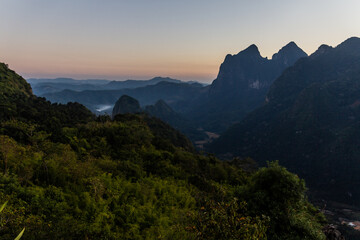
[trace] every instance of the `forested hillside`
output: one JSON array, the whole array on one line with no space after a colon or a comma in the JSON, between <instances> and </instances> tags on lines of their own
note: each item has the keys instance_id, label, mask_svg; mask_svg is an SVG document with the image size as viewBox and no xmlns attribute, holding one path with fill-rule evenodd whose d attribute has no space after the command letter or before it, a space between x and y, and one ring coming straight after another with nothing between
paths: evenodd
<instances>
[{"instance_id":1,"label":"forested hillside","mask_svg":"<svg viewBox=\"0 0 360 240\"><path fill-rule=\"evenodd\" d=\"M1 65L0 72L1 85L0 152L0 202L10 201L1 214L0 225L0 239L12 239L25 227L24 239L326 239L321 229L325 222L322 214L307 201L305 182L274 162L259 170L246 171L241 168L249 159L223 163L214 157L196 154L189 140L165 123L142 114L117 115L113 120L106 116L96 117L80 104L72 103L65 105L51 104L44 99L33 96L27 83L5 65Z\"/></svg>"}]
</instances>

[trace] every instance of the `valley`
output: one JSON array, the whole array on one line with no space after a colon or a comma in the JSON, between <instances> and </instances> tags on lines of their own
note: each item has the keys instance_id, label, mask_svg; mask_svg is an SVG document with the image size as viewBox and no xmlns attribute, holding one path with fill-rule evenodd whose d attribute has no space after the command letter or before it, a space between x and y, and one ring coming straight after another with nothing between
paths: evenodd
<instances>
[{"instance_id":1,"label":"valley","mask_svg":"<svg viewBox=\"0 0 360 240\"><path fill-rule=\"evenodd\" d=\"M359 108L360 40L356 38L350 38L336 47L320 46L316 52L308 57L293 41L284 47L270 60L262 58L256 46L252 45L236 55L228 55L220 68L218 76L210 86L190 81L189 83L162 77L141 81L129 80L125 83L101 80L77 80L69 79L60 84L57 80L42 79L31 80L33 88L40 93L41 98L32 97L33 101L38 101L52 112L57 112L53 109L58 108L62 111L76 111L68 116L78 115L76 108L82 108L83 116L90 119L95 117L106 124L110 121L134 121L145 122L150 129L155 128L160 132L153 132L155 138L151 144L166 149L173 149L172 144L189 152L214 153L226 163L233 161L235 165L250 157L261 167L268 161L276 161L305 180L309 187L309 194L313 203L345 234L356 239L360 224L358 205L359 193L358 189L359 176L357 143L358 143ZM46 120L51 122L44 130L51 133L51 141L63 141L64 135L72 136L66 128L73 126L70 122L79 121L85 123L90 120L72 119L59 133L59 120ZM4 121L2 131L22 143L35 140L25 140L7 129L10 122ZM4 109L2 119L11 119L13 112ZM32 96L31 88L22 82L25 95ZM20 121L28 118L29 114L25 112L18 112ZM243 167L250 169L257 169L246 165L252 161L245 160ZM80 149L89 149L85 139L84 146ZM321 199L327 202L323 209ZM68 143L75 144L76 137ZM192 142L185 138L182 133L186 135ZM3 102L7 102L5 94ZM19 84L12 84L16 88Z\"/></svg>"},{"instance_id":2,"label":"valley","mask_svg":"<svg viewBox=\"0 0 360 240\"><path fill-rule=\"evenodd\" d=\"M211 84L206 86L192 82L188 83L160 77L149 80L147 86L138 87L139 81L123 83L111 82L105 84L135 87L116 90L87 90L79 92L70 89L41 95L53 102L64 103L71 101L79 102L97 114L116 115L111 106L123 95L128 95L136 101L137 110L130 110L125 102L119 109L124 108L129 110L119 110L121 114L129 112L133 113L142 112L161 119L189 137L198 150L213 153L226 160L238 157L243 158L250 157L254 159L263 167L267 161L279 160L281 164L303 177L312 189L321 189L324 195L331 200L357 205L360 193L357 189L359 171L357 144L360 141L357 136L359 121L358 101L359 101L359 56L360 40L354 37L346 40L335 48L323 44L313 55L307 56L293 41L286 45L269 60L261 56L257 47L252 45L235 55L227 55L219 70L218 76ZM84 85L89 84L89 80L83 81ZM140 81L143 86L148 81Z\"/></svg>"},{"instance_id":3,"label":"valley","mask_svg":"<svg viewBox=\"0 0 360 240\"><path fill-rule=\"evenodd\" d=\"M160 1L138 0L134 1L66 0L57 1L23 0L0 0L0 240L289 240L360 240L360 0L295 1L217 1Z\"/></svg>"}]
</instances>

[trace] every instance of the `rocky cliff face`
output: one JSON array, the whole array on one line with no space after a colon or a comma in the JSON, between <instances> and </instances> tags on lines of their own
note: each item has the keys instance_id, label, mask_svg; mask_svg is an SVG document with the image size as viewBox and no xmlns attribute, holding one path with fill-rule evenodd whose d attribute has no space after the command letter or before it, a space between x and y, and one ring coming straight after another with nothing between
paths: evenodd
<instances>
[{"instance_id":1,"label":"rocky cliff face","mask_svg":"<svg viewBox=\"0 0 360 240\"><path fill-rule=\"evenodd\" d=\"M249 89L267 89L272 83L282 72L286 68L293 65L299 58L305 57L308 55L293 42L291 42L281 49L280 49L278 53L274 54L271 60L262 57L256 45L252 45L235 55L227 55L220 68L219 74L212 84L210 90L210 95L221 95L233 93L240 95L245 91Z\"/></svg>"},{"instance_id":2,"label":"rocky cliff face","mask_svg":"<svg viewBox=\"0 0 360 240\"><path fill-rule=\"evenodd\" d=\"M227 55L221 66L217 77L210 86L208 93L199 100L196 107L189 112L187 116L203 128L209 131L218 132L222 132L232 124L240 120L249 112L260 106L264 103L266 94L270 86L277 77L288 67L293 65L299 58L305 57L308 55L303 51L293 42L291 42L281 49L278 53L274 54L273 59L270 60L261 56L257 46L253 45L235 55Z\"/></svg>"}]
</instances>

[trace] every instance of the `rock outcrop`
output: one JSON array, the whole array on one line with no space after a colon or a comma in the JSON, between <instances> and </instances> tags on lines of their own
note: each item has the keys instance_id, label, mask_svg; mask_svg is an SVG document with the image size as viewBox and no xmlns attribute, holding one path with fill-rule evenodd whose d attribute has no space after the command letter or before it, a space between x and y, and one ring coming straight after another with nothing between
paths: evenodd
<instances>
[{"instance_id":1,"label":"rock outcrop","mask_svg":"<svg viewBox=\"0 0 360 240\"><path fill-rule=\"evenodd\" d=\"M133 113L138 113L142 111L139 103L137 100L129 96L125 95L122 95L115 104L112 114L113 117L118 114Z\"/></svg>"},{"instance_id":2,"label":"rock outcrop","mask_svg":"<svg viewBox=\"0 0 360 240\"><path fill-rule=\"evenodd\" d=\"M325 226L323 229L323 231L326 237L326 240L345 240L345 239L344 235L343 237L340 231L338 230L337 229L335 225L330 224L330 225Z\"/></svg>"}]
</instances>

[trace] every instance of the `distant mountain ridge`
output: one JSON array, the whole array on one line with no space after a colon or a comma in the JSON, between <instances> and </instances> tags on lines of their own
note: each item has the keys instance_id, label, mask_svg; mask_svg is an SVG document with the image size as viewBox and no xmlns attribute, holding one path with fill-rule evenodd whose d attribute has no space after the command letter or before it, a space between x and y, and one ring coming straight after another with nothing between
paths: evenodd
<instances>
[{"instance_id":1,"label":"distant mountain ridge","mask_svg":"<svg viewBox=\"0 0 360 240\"><path fill-rule=\"evenodd\" d=\"M34 94L41 96L41 95L49 93L60 92L64 90L82 91L89 90L116 90L128 88L135 88L142 87L150 85L154 85L158 83L163 81L168 82L179 83L183 83L183 81L167 77L155 77L148 80L128 80L122 81L94 79L81 80L77 80L70 78L41 79L36 79L32 78L27 80L31 85L34 91ZM189 83L195 83L194 81Z\"/></svg>"},{"instance_id":2,"label":"distant mountain ridge","mask_svg":"<svg viewBox=\"0 0 360 240\"><path fill-rule=\"evenodd\" d=\"M271 86L266 98L266 104L246 116L243 121L233 126L217 140L209 146L212 152L226 156L250 156L263 165L267 161L278 160L286 167L304 177L311 187L318 189L324 195L331 195L332 199L350 202L357 205L360 198L360 154L359 150L360 136L360 38L350 38L334 48L323 45L310 57L301 59L293 66L287 69L283 73Z\"/></svg>"},{"instance_id":3,"label":"distant mountain ridge","mask_svg":"<svg viewBox=\"0 0 360 240\"><path fill-rule=\"evenodd\" d=\"M104 90L122 89L125 88L135 88L142 87L150 85L154 85L160 82L167 82L178 83L182 83L183 81L166 77L155 77L149 80L136 80L116 81L112 81L107 84L104 88Z\"/></svg>"},{"instance_id":4,"label":"distant mountain ridge","mask_svg":"<svg viewBox=\"0 0 360 240\"><path fill-rule=\"evenodd\" d=\"M196 98L204 87L196 82L191 84L182 82L180 83L163 81L154 85L150 85L131 89L130 88L115 90L95 90L91 91L89 90L78 92L69 90L65 90L55 93L50 93L41 95L52 102L64 103L71 102L78 102L84 105L94 112L95 112L98 106L102 106L107 105L112 107L119 98L123 95L127 95L139 100L141 106L142 106L155 104L158 100L162 99L171 105L173 103L180 101Z\"/></svg>"},{"instance_id":5,"label":"distant mountain ridge","mask_svg":"<svg viewBox=\"0 0 360 240\"><path fill-rule=\"evenodd\" d=\"M49 83L62 83L78 85L83 84L102 85L111 82L111 80L101 79L78 79L68 78L64 78L58 77L60 78L30 78L26 79L28 83L32 85L36 84Z\"/></svg>"}]
</instances>

